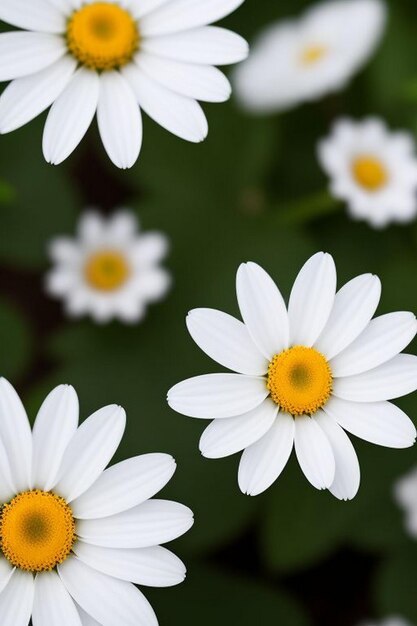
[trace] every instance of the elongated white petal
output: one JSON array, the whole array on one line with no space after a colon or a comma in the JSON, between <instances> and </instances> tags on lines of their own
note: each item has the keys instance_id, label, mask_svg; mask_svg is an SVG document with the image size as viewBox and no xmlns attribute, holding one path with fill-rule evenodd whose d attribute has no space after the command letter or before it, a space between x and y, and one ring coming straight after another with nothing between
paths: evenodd
<instances>
[{"instance_id":1,"label":"elongated white petal","mask_svg":"<svg viewBox=\"0 0 417 626\"><path fill-rule=\"evenodd\" d=\"M0 133L4 134L12 131L22 126L36 117L50 106L65 88L76 68L76 62L73 58L66 56L35 74L17 79L10 83L3 93L0 99Z\"/></svg>"},{"instance_id":2,"label":"elongated white petal","mask_svg":"<svg viewBox=\"0 0 417 626\"><path fill-rule=\"evenodd\" d=\"M165 3L170 0L128 0L128 6L129 10L133 16L137 18L141 18L145 15L155 10Z\"/></svg>"},{"instance_id":3,"label":"elongated white petal","mask_svg":"<svg viewBox=\"0 0 417 626\"><path fill-rule=\"evenodd\" d=\"M176 0L176 1L163 4L160 8L145 16L141 21L141 31L145 37L168 34L178 31L183 31L216 22L232 12L242 4L243 0L212 0L208 2L205 0Z\"/></svg>"},{"instance_id":4,"label":"elongated white petal","mask_svg":"<svg viewBox=\"0 0 417 626\"><path fill-rule=\"evenodd\" d=\"M18 492L27 490L31 485L32 445L32 437L30 425L23 405L18 395L12 386L5 378L0 378L0 437L6 450L14 486Z\"/></svg>"},{"instance_id":5,"label":"elongated white petal","mask_svg":"<svg viewBox=\"0 0 417 626\"><path fill-rule=\"evenodd\" d=\"M315 348L325 355L328 360L332 359L354 341L366 327L376 311L381 296L381 283L378 277L370 274L366 274L357 277L350 281L341 288L336 295L333 308L328 321L321 335L315 344Z\"/></svg>"},{"instance_id":6,"label":"elongated white petal","mask_svg":"<svg viewBox=\"0 0 417 626\"><path fill-rule=\"evenodd\" d=\"M354 498L358 491L360 483L360 469L358 459L354 448L350 440L346 434L336 421L323 411L319 411L314 418L325 433L332 447L335 459L335 473L334 480L329 489L332 494L337 498L341 500L350 500Z\"/></svg>"},{"instance_id":7,"label":"elongated white petal","mask_svg":"<svg viewBox=\"0 0 417 626\"><path fill-rule=\"evenodd\" d=\"M58 33L64 33L66 26L64 15L46 0L36 0L36 3L31 0L2 0L0 4L0 19L19 28L41 32Z\"/></svg>"},{"instance_id":8,"label":"elongated white petal","mask_svg":"<svg viewBox=\"0 0 417 626\"><path fill-rule=\"evenodd\" d=\"M292 451L294 440L294 418L288 414L280 413L276 419L274 424L260 440L250 446L244 451L240 462L238 476L239 486L242 492L252 496L258 495L267 489L279 476L285 467Z\"/></svg>"},{"instance_id":9,"label":"elongated white petal","mask_svg":"<svg viewBox=\"0 0 417 626\"><path fill-rule=\"evenodd\" d=\"M87 131L97 110L99 94L100 81L97 73L84 68L80 68L60 96L54 103L48 115L43 136L43 152L47 162L57 165L64 161L78 145Z\"/></svg>"},{"instance_id":10,"label":"elongated white petal","mask_svg":"<svg viewBox=\"0 0 417 626\"><path fill-rule=\"evenodd\" d=\"M10 501L16 494L18 490L15 486L13 479L9 462L8 454L4 445L0 437L0 502L4 503ZM1 575L0 577L0 590L1 588Z\"/></svg>"},{"instance_id":11,"label":"elongated white petal","mask_svg":"<svg viewBox=\"0 0 417 626\"><path fill-rule=\"evenodd\" d=\"M55 35L42 33L28 32L9 32L0 35L0 81L6 81L15 79L24 76L35 73L51 65L64 55L66 51L64 40Z\"/></svg>"},{"instance_id":12,"label":"elongated white petal","mask_svg":"<svg viewBox=\"0 0 417 626\"><path fill-rule=\"evenodd\" d=\"M212 66L187 63L166 59L142 51L137 55L136 63L148 76L167 88L186 97L209 102L224 102L231 96L231 87L229 81L221 71Z\"/></svg>"},{"instance_id":13,"label":"elongated white petal","mask_svg":"<svg viewBox=\"0 0 417 626\"><path fill-rule=\"evenodd\" d=\"M395 405L388 402L379 402L361 403L348 401L333 397L324 408L325 412L333 418L344 429L356 436L372 443L391 448L406 448L412 446L416 438L416 428L408 416Z\"/></svg>"},{"instance_id":14,"label":"elongated white petal","mask_svg":"<svg viewBox=\"0 0 417 626\"><path fill-rule=\"evenodd\" d=\"M103 626L159 626L152 608L142 593L132 584L113 578L94 570L76 558L68 558L58 569L61 578L66 588L74 599L89 615Z\"/></svg>"},{"instance_id":15,"label":"elongated white petal","mask_svg":"<svg viewBox=\"0 0 417 626\"><path fill-rule=\"evenodd\" d=\"M132 508L152 497L164 487L174 474L176 467L175 461L170 455L154 453L143 455L123 461L105 470L95 483L84 493L72 503L71 508L76 518L87 519L107 517Z\"/></svg>"},{"instance_id":16,"label":"elongated white petal","mask_svg":"<svg viewBox=\"0 0 417 626\"><path fill-rule=\"evenodd\" d=\"M336 287L336 269L333 259L329 254L318 253L307 261L298 275L293 287L290 298L288 312L290 323L290 341L294 345L312 346L320 335L328 320L334 303Z\"/></svg>"},{"instance_id":17,"label":"elongated white petal","mask_svg":"<svg viewBox=\"0 0 417 626\"><path fill-rule=\"evenodd\" d=\"M89 615L78 605L77 604L77 609L81 620L82 626L103 626L100 624Z\"/></svg>"},{"instance_id":18,"label":"elongated white petal","mask_svg":"<svg viewBox=\"0 0 417 626\"><path fill-rule=\"evenodd\" d=\"M148 547L165 543L173 540L187 532L193 524L193 514L189 508L181 504L170 501L151 499L128 511L110 517L93 520L80 520L77 524L77 533L85 542L104 547L127 549Z\"/></svg>"},{"instance_id":19,"label":"elongated white petal","mask_svg":"<svg viewBox=\"0 0 417 626\"><path fill-rule=\"evenodd\" d=\"M119 72L104 72L100 78L100 92L97 113L98 126L103 144L109 157L116 166L122 169L131 168L137 160L141 149L143 132L141 115L132 90L128 83Z\"/></svg>"},{"instance_id":20,"label":"elongated white petal","mask_svg":"<svg viewBox=\"0 0 417 626\"><path fill-rule=\"evenodd\" d=\"M0 556L0 595L9 582L12 575L14 571L14 569L6 559Z\"/></svg>"},{"instance_id":21,"label":"elongated white petal","mask_svg":"<svg viewBox=\"0 0 417 626\"><path fill-rule=\"evenodd\" d=\"M295 419L295 449L298 461L303 472L310 483L317 489L329 489L335 478L335 458L332 448L326 435L314 419L306 416L300 416Z\"/></svg>"},{"instance_id":22,"label":"elongated white petal","mask_svg":"<svg viewBox=\"0 0 417 626\"><path fill-rule=\"evenodd\" d=\"M74 8L78 8L77 0L47 0L49 4L55 6L66 18L70 15L74 9Z\"/></svg>"},{"instance_id":23,"label":"elongated white petal","mask_svg":"<svg viewBox=\"0 0 417 626\"><path fill-rule=\"evenodd\" d=\"M33 487L47 491L51 490L56 482L64 454L78 426L79 412L79 404L77 395L73 387L68 385L61 385L53 390L44 401L38 413L33 430L33 470L32 483Z\"/></svg>"},{"instance_id":24,"label":"elongated white petal","mask_svg":"<svg viewBox=\"0 0 417 626\"><path fill-rule=\"evenodd\" d=\"M160 546L136 549L114 549L95 546L80 541L75 545L74 550L79 559L91 567L116 578L132 582L136 584L155 587L170 587L183 582L186 574L185 566L179 558L167 549Z\"/></svg>"},{"instance_id":25,"label":"elongated white petal","mask_svg":"<svg viewBox=\"0 0 417 626\"><path fill-rule=\"evenodd\" d=\"M417 321L413 313L397 312L378 317L372 320L360 336L350 345L330 362L333 376L340 377L355 375L372 369L391 359L405 348L415 336L417 331Z\"/></svg>"},{"instance_id":26,"label":"elongated white petal","mask_svg":"<svg viewBox=\"0 0 417 626\"><path fill-rule=\"evenodd\" d=\"M284 301L278 288L270 276L257 264L250 262L240 266L237 273L236 286L238 302L242 317L252 338L262 353L269 362L274 355L288 347L289 335L288 315Z\"/></svg>"},{"instance_id":27,"label":"elongated white petal","mask_svg":"<svg viewBox=\"0 0 417 626\"><path fill-rule=\"evenodd\" d=\"M34 589L33 574L16 569L13 573L6 587L0 595L0 604L1 626L27 626L30 619L33 605Z\"/></svg>"},{"instance_id":28,"label":"elongated white petal","mask_svg":"<svg viewBox=\"0 0 417 626\"><path fill-rule=\"evenodd\" d=\"M205 430L200 440L200 450L205 457L210 458L222 458L236 453L251 445L257 441L267 433L274 423L278 412L278 407L273 401L267 398L260 406L245 414L238 416L220 420L214 420Z\"/></svg>"},{"instance_id":29,"label":"elongated white petal","mask_svg":"<svg viewBox=\"0 0 417 626\"><path fill-rule=\"evenodd\" d=\"M194 100L173 92L147 76L138 66L131 64L124 68L123 75L129 83L141 108L158 124L170 132L188 141L197 143L202 141L206 138L208 131L207 121L201 106Z\"/></svg>"},{"instance_id":30,"label":"elongated white petal","mask_svg":"<svg viewBox=\"0 0 417 626\"><path fill-rule=\"evenodd\" d=\"M208 419L233 417L247 412L260 405L269 394L266 384L265 379L237 374L210 374L192 378L177 384L168 392L168 403L172 409L187 416Z\"/></svg>"},{"instance_id":31,"label":"elongated white petal","mask_svg":"<svg viewBox=\"0 0 417 626\"><path fill-rule=\"evenodd\" d=\"M125 411L121 407L114 405L110 405L99 410L82 423L73 437L65 453L60 470L60 479L56 487L57 492L69 502L73 501L88 489L97 479L110 461L118 447L125 429L126 419Z\"/></svg>"},{"instance_id":32,"label":"elongated white petal","mask_svg":"<svg viewBox=\"0 0 417 626\"><path fill-rule=\"evenodd\" d=\"M268 361L261 353L253 341L245 325L235 318L223 312L212 309L195 309L188 314L186 322L189 331L193 339L202 350L211 358L228 369L244 374L257 376L266 374L268 367Z\"/></svg>"},{"instance_id":33,"label":"elongated white petal","mask_svg":"<svg viewBox=\"0 0 417 626\"><path fill-rule=\"evenodd\" d=\"M33 626L82 626L81 620L73 600L69 594L57 573L55 571L39 573L35 580L35 591L32 618Z\"/></svg>"},{"instance_id":34,"label":"elongated white petal","mask_svg":"<svg viewBox=\"0 0 417 626\"><path fill-rule=\"evenodd\" d=\"M169 59L191 63L211 65L226 65L236 63L246 58L249 51L248 43L239 35L223 28L208 26L174 34L157 37L144 38L141 49L146 52Z\"/></svg>"},{"instance_id":35,"label":"elongated white petal","mask_svg":"<svg viewBox=\"0 0 417 626\"><path fill-rule=\"evenodd\" d=\"M333 385L333 394L338 397L344 399L359 402L375 402L394 399L410 393L417 389L417 357L413 355L403 354L399 354L388 362L372 370L353 376L335 379Z\"/></svg>"}]
</instances>

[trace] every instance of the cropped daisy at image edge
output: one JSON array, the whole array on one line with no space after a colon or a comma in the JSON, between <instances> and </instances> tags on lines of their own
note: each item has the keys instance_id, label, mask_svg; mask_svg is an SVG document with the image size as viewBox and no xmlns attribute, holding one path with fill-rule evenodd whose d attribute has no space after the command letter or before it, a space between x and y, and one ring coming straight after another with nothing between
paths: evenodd
<instances>
[{"instance_id":1,"label":"cropped daisy at image edge","mask_svg":"<svg viewBox=\"0 0 417 626\"><path fill-rule=\"evenodd\" d=\"M101 140L110 159L118 168L131 168L138 159L142 144L142 111L168 131L187 141L198 143L204 140L208 132L207 119L198 101L223 102L231 96L231 86L225 75L214 66L234 64L247 57L248 45L240 36L228 30L209 24L219 21L239 7L244 0L197 0L191 4L188 0L0 0L0 20L24 30L0 33L0 81L12 81L0 97L0 134L8 133L26 124L50 107L43 133L43 154L48 163L59 164L70 155L82 140L96 114Z\"/></svg>"},{"instance_id":2,"label":"cropped daisy at image edge","mask_svg":"<svg viewBox=\"0 0 417 626\"><path fill-rule=\"evenodd\" d=\"M152 607L135 584L153 587L169 587L183 582L186 571L184 565L173 553L160 545L171 541L187 532L193 524L193 514L189 508L179 503L153 498L171 479L177 466L169 454L144 454L106 468L120 444L126 426L126 413L120 406L111 405L98 410L78 426L79 408L77 395L72 386L60 385L49 394L39 410L32 431L24 408L16 392L9 382L2 377L0 381L0 469L2 478L0 486L0 613L2 626L28 626L31 617L34 626L49 626L53 623L69 626L106 626L110 624L128 626L157 626L158 622Z\"/></svg>"},{"instance_id":3,"label":"cropped daisy at image edge","mask_svg":"<svg viewBox=\"0 0 417 626\"><path fill-rule=\"evenodd\" d=\"M330 254L318 253L307 261L296 278L287 307L277 286L269 275L256 262L243 263L237 273L236 286L238 303L243 322L223 312L207 308L192 310L187 317L187 327L196 344L216 362L235 373L220 373L198 376L179 383L167 392L170 408L186 416L213 420L201 436L200 449L204 456L212 459L224 457L243 451L239 466L238 479L241 492L255 496L269 488L282 472L294 448L300 466L308 481L317 489L327 489L339 500L353 499L360 485L360 468L355 450L345 431L374 444L397 449L412 447L416 438L416 428L408 416L390 401L417 390L417 356L401 353L417 334L417 322L413 313L397 312L374 317L381 295L381 281L373 274L364 274L352 279L336 292L336 266Z\"/></svg>"}]
</instances>

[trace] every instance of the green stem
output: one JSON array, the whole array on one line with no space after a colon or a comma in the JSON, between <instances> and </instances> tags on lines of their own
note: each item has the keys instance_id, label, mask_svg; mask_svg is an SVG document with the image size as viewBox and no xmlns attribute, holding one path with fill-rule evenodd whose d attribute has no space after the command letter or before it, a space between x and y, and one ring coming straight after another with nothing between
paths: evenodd
<instances>
[{"instance_id":1,"label":"green stem","mask_svg":"<svg viewBox=\"0 0 417 626\"><path fill-rule=\"evenodd\" d=\"M275 211L275 215L279 224L286 225L293 225L300 224L334 213L340 209L342 205L340 201L332 196L327 192L321 192L294 202L290 202L283 208Z\"/></svg>"}]
</instances>

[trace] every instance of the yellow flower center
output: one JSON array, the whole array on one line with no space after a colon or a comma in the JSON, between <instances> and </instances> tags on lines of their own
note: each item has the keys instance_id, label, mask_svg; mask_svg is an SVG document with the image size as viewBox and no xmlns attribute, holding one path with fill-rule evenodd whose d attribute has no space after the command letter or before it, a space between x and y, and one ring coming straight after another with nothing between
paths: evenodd
<instances>
[{"instance_id":1,"label":"yellow flower center","mask_svg":"<svg viewBox=\"0 0 417 626\"><path fill-rule=\"evenodd\" d=\"M116 3L100 2L94 2L74 12L67 25L67 44L70 51L80 63L92 69L101 71L110 70L126 65L132 58L139 46L140 37L137 23L129 12Z\"/></svg>"},{"instance_id":2,"label":"yellow flower center","mask_svg":"<svg viewBox=\"0 0 417 626\"><path fill-rule=\"evenodd\" d=\"M34 572L50 571L59 564L65 561L70 554L76 538L75 531L75 522L71 509L65 500L53 493L34 490L19 494L1 509L0 518L0 547L4 556L13 566L25 571Z\"/></svg>"},{"instance_id":3,"label":"yellow flower center","mask_svg":"<svg viewBox=\"0 0 417 626\"><path fill-rule=\"evenodd\" d=\"M272 400L284 411L294 416L307 415L312 415L327 403L330 397L332 389L332 373L328 363L324 356L315 349L301 346L295 346L274 356L269 365L267 380L267 387L270 391Z\"/></svg>"},{"instance_id":4,"label":"yellow flower center","mask_svg":"<svg viewBox=\"0 0 417 626\"><path fill-rule=\"evenodd\" d=\"M370 192L375 192L384 187L388 180L388 173L385 166L378 158L372 156L364 155L356 158L353 162L352 169L355 180L365 189Z\"/></svg>"},{"instance_id":5,"label":"yellow flower center","mask_svg":"<svg viewBox=\"0 0 417 626\"><path fill-rule=\"evenodd\" d=\"M302 64L308 66L313 65L323 59L327 54L328 50L326 46L317 44L316 45L312 44L305 47L302 51L300 57Z\"/></svg>"},{"instance_id":6,"label":"yellow flower center","mask_svg":"<svg viewBox=\"0 0 417 626\"><path fill-rule=\"evenodd\" d=\"M85 276L88 283L95 289L102 291L113 291L119 289L127 280L130 274L130 268L126 259L120 252L111 250L103 250L92 255L87 261L85 268Z\"/></svg>"}]
</instances>

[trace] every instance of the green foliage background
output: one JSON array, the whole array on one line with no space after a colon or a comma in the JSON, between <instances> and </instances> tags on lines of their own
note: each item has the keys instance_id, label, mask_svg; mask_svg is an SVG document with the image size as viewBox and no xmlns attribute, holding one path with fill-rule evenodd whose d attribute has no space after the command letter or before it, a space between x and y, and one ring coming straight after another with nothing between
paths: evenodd
<instances>
[{"instance_id":1,"label":"green foliage background","mask_svg":"<svg viewBox=\"0 0 417 626\"><path fill-rule=\"evenodd\" d=\"M335 256L340 284L361 272L375 272L383 279L383 294L380 311L417 310L417 231L415 223L378 232L349 219L343 207L330 199L315 154L316 141L327 134L332 120L341 115L360 117L372 114L384 117L392 127L417 131L417 7L414 0L391 0L388 30L379 52L345 92L280 116L253 118L242 113L234 100L225 105L205 106L210 125L209 139L202 145L189 145L168 134L146 118L144 147L138 164L129 172L116 171L102 151L95 127L75 154L59 169L45 165L41 153L42 119L0 140L0 281L0 371L22 392L33 419L45 394L61 381L73 384L79 393L83 417L106 403L120 402L128 412L128 428L117 459L152 451L171 452L177 460L179 469L164 495L188 504L195 511L196 527L172 547L188 564L188 581L180 588L146 591L164 625L279 624L283 626L352 626L364 618L400 614L417 624L417 545L404 532L402 515L392 501L392 484L417 461L416 449L404 451L385 450L355 440L363 473L361 491L353 503L341 503L309 487L293 459L279 481L265 494L253 500L240 494L236 483L238 457L217 461L203 459L197 449L203 423L172 413L164 400L169 387L183 378L216 370L216 366L197 349L185 330L184 317L190 308L209 305L237 315L234 287L235 272L240 262L254 259L272 273L287 296L298 269L310 254L322 248ZM91 204L108 211L118 206L132 206L146 229L160 228L170 236L172 249L168 264L175 278L174 288L166 301L152 308L144 324L131 328L116 323L101 328L88 321L69 321L43 291L43 276L48 266L46 247L51 235L73 233L79 213ZM224 23L251 40L259 27L313 4L302 0L249 0ZM417 397L403 398L400 405L417 421Z\"/></svg>"}]
</instances>

